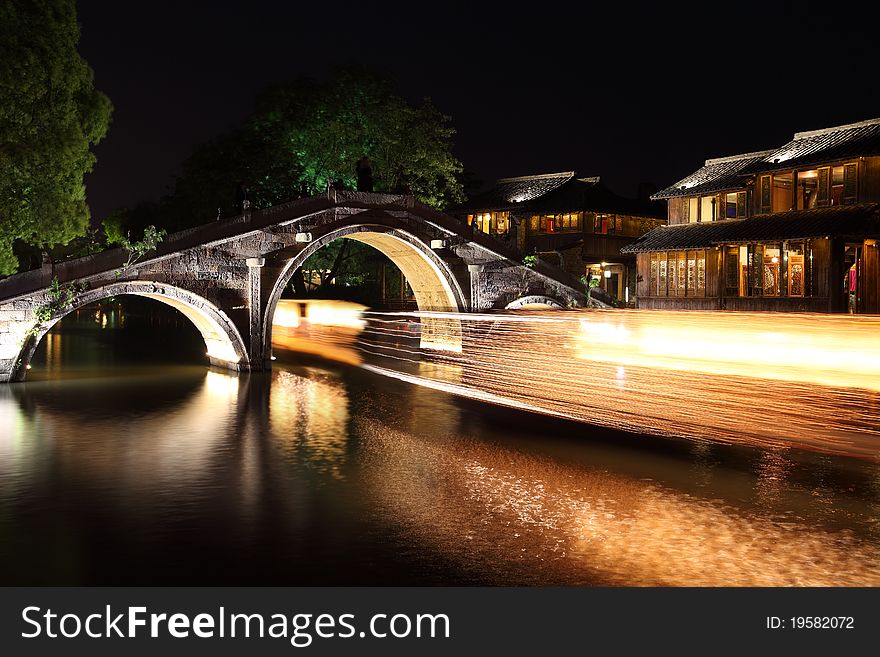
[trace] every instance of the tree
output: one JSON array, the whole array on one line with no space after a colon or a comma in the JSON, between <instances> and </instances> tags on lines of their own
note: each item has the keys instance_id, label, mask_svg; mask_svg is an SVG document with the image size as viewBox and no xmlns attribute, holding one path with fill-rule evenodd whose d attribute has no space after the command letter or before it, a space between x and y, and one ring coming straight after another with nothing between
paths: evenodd
<instances>
[{"instance_id":1,"label":"tree","mask_svg":"<svg viewBox=\"0 0 880 657\"><path fill-rule=\"evenodd\" d=\"M92 70L77 51L79 33L74 0L0 0L0 274L10 274L17 270L18 262L12 251L13 242L18 239L40 247L50 247L86 233L90 218L82 177L92 169L95 159L89 149L106 134L112 106L107 97L94 88Z\"/></svg>"},{"instance_id":2,"label":"tree","mask_svg":"<svg viewBox=\"0 0 880 657\"><path fill-rule=\"evenodd\" d=\"M384 263L391 262L382 253L372 247L355 240L339 238L326 245L307 258L295 275L292 284L295 293L302 295L326 291L331 284L339 286L359 286L371 281L377 281L379 271Z\"/></svg>"},{"instance_id":3,"label":"tree","mask_svg":"<svg viewBox=\"0 0 880 657\"><path fill-rule=\"evenodd\" d=\"M453 131L448 118L439 112L428 99L413 105L394 93L391 84L383 78L360 70L342 70L325 82L304 78L271 87L256 99L254 112L239 127L198 148L184 164L172 195L166 199L155 223L177 229L210 221L216 217L218 209L224 214L233 212L234 193L240 181L248 184L252 206L260 209L306 194L325 191L329 181L340 179L353 190L356 180L355 163L364 154L372 161L376 191L413 194L422 201L439 209L464 198L458 176L463 168L451 151Z\"/></svg>"}]
</instances>

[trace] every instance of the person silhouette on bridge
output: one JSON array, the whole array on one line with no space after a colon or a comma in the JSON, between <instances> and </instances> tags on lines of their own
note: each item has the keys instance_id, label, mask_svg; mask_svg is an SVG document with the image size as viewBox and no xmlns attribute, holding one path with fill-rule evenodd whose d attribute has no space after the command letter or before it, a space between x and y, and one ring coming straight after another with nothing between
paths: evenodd
<instances>
[{"instance_id":1,"label":"person silhouette on bridge","mask_svg":"<svg viewBox=\"0 0 880 657\"><path fill-rule=\"evenodd\" d=\"M236 190L235 200L236 210L240 215L250 208L249 189L247 185L242 181L240 181Z\"/></svg>"},{"instance_id":2,"label":"person silhouette on bridge","mask_svg":"<svg viewBox=\"0 0 880 657\"><path fill-rule=\"evenodd\" d=\"M373 192L373 175L371 163L366 154L358 160L356 164L357 182L357 191L369 192Z\"/></svg>"}]
</instances>

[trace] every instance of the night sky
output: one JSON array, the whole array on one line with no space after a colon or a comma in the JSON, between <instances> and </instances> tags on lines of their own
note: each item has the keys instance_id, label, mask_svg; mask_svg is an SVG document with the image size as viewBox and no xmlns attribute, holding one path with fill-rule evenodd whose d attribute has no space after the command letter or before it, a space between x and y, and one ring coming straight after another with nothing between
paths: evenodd
<instances>
[{"instance_id":1,"label":"night sky","mask_svg":"<svg viewBox=\"0 0 880 657\"><path fill-rule=\"evenodd\" d=\"M305 74L320 77L335 66L357 63L393 77L401 94L413 101L428 95L457 129L455 153L468 170L487 183L498 177L567 170L601 177L618 192L632 197L643 180L664 188L700 166L704 159L775 147L789 140L793 133L880 116L876 31L878 10L854 3L788 3L699 3L691 9L674 9L670 3L591 2L477 3L358 3L131 1L80 0L81 52L94 69L96 84L116 106L108 135L96 149L98 163L86 182L93 215L98 221L113 208L156 199L169 192L181 164L196 144L217 135L249 114L254 96L268 84Z\"/></svg>"}]
</instances>

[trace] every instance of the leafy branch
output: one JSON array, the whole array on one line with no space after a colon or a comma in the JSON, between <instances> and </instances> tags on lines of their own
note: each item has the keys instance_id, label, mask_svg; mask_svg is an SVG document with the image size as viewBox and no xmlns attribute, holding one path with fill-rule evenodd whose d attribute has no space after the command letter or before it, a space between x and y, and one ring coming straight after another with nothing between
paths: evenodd
<instances>
[{"instance_id":1,"label":"leafy branch","mask_svg":"<svg viewBox=\"0 0 880 657\"><path fill-rule=\"evenodd\" d=\"M60 285L57 277L54 277L47 291L47 301L33 309L33 316L37 323L26 333L26 339L38 333L42 325L48 322L61 313L71 307L76 296L85 290L86 285L73 283L65 286Z\"/></svg>"},{"instance_id":2,"label":"leafy branch","mask_svg":"<svg viewBox=\"0 0 880 657\"><path fill-rule=\"evenodd\" d=\"M538 259L536 255L528 255L523 258L522 262L523 268L520 269L520 284L521 288L525 288L529 275L529 270L533 269L537 265Z\"/></svg>"},{"instance_id":3,"label":"leafy branch","mask_svg":"<svg viewBox=\"0 0 880 657\"><path fill-rule=\"evenodd\" d=\"M166 229L157 229L154 225L150 225L145 228L142 240L132 242L128 236L121 236L117 240L121 247L128 252L128 257L126 261L116 273L117 277L121 276L124 271L132 266L136 263L148 253L156 249L158 245L167 235Z\"/></svg>"},{"instance_id":4,"label":"leafy branch","mask_svg":"<svg viewBox=\"0 0 880 657\"><path fill-rule=\"evenodd\" d=\"M586 290L587 295L587 304L588 306L591 297L591 293L593 288L598 287L600 282L598 278L592 276L582 275L580 278L581 283L583 284Z\"/></svg>"}]
</instances>

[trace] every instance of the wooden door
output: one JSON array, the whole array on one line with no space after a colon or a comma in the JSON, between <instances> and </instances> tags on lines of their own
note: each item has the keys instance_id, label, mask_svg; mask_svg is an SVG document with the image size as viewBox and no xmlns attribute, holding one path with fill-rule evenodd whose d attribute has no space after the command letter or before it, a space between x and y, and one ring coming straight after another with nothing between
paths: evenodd
<instances>
[{"instance_id":1,"label":"wooden door","mask_svg":"<svg viewBox=\"0 0 880 657\"><path fill-rule=\"evenodd\" d=\"M880 248L875 241L869 240L864 243L858 271L858 280L857 285L858 295L856 312L867 313L875 314L880 313Z\"/></svg>"}]
</instances>

